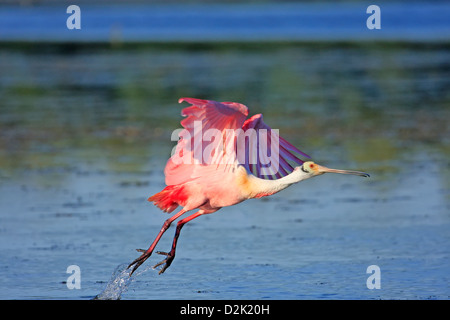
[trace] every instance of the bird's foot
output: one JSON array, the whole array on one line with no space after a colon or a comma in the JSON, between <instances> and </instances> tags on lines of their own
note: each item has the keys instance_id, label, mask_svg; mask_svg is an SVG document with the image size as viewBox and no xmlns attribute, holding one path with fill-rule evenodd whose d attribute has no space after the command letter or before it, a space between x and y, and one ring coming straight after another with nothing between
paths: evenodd
<instances>
[{"instance_id":1,"label":"bird's foot","mask_svg":"<svg viewBox=\"0 0 450 320\"><path fill-rule=\"evenodd\" d=\"M136 249L136 251L141 252L142 252L142 255L129 264L128 268L132 267L134 264L134 266L130 274L130 277L140 265L144 263L151 255L152 254L151 250L149 253L147 250L141 249Z\"/></svg>"},{"instance_id":2,"label":"bird's foot","mask_svg":"<svg viewBox=\"0 0 450 320\"><path fill-rule=\"evenodd\" d=\"M155 253L159 254L167 256L166 257L166 259L165 259L153 266L153 269L155 269L160 266L163 265L163 266L159 272L159 274L160 274L164 273L166 269L170 266L175 256L175 253L171 251L171 252L168 253L164 252L158 251Z\"/></svg>"}]
</instances>

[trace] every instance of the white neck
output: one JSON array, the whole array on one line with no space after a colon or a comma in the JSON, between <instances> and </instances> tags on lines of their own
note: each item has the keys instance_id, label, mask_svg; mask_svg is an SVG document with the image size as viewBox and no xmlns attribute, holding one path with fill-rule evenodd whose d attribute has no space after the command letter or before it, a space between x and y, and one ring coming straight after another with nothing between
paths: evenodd
<instances>
[{"instance_id":1,"label":"white neck","mask_svg":"<svg viewBox=\"0 0 450 320\"><path fill-rule=\"evenodd\" d=\"M306 173L298 167L293 172L286 176L282 178L274 180L269 180L261 179L251 174L248 176L252 187L251 198L257 198L270 195L278 192L288 187L293 184L312 177L311 173Z\"/></svg>"}]
</instances>

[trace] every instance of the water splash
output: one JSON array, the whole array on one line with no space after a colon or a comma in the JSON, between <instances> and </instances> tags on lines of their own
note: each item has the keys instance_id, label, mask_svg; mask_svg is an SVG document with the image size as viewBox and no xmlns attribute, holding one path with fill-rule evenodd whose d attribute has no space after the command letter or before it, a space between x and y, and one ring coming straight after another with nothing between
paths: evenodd
<instances>
[{"instance_id":1,"label":"water splash","mask_svg":"<svg viewBox=\"0 0 450 320\"><path fill-rule=\"evenodd\" d=\"M126 264L122 264L117 266L112 275L104 290L93 299L96 300L119 300L122 294L126 291L133 280L133 277L130 277L131 270L127 268L129 266Z\"/></svg>"},{"instance_id":2,"label":"water splash","mask_svg":"<svg viewBox=\"0 0 450 320\"><path fill-rule=\"evenodd\" d=\"M139 276L152 267L150 265L139 272L135 272L131 277L130 275L131 271L128 267L129 263L125 263L117 266L112 275L104 290L93 299L96 300L119 300L123 294L127 291L131 283Z\"/></svg>"}]
</instances>

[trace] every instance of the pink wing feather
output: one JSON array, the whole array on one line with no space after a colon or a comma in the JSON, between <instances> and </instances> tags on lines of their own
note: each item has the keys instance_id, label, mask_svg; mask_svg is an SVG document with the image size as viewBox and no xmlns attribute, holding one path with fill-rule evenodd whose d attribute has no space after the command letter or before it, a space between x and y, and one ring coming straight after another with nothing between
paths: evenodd
<instances>
[{"instance_id":1,"label":"pink wing feather","mask_svg":"<svg viewBox=\"0 0 450 320\"><path fill-rule=\"evenodd\" d=\"M168 161L164 171L167 185L171 185L183 183L193 179L194 176L199 177L199 172L194 173L194 170L198 171L201 168L209 167L200 158L205 150L212 142L207 141L203 141L201 134L205 133L209 129L215 129L222 133L224 139L226 129L240 129L248 115L248 110L246 106L238 103L230 102L218 102L210 100L204 100L192 98L180 98L179 103L186 101L192 106L182 109L182 115L187 117L181 121L181 125L185 128L179 133L180 139L176 147L175 156L184 157L185 162L175 161L173 155ZM201 132L195 130L196 121L201 121ZM194 144L194 140L201 141L201 143ZM189 141L182 137L191 137ZM218 154L217 150L214 151Z\"/></svg>"}]
</instances>

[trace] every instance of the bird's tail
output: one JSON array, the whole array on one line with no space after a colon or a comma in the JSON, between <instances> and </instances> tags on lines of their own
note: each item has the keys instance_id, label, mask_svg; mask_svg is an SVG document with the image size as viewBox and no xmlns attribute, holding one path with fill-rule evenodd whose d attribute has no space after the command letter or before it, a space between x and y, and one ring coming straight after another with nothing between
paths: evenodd
<instances>
[{"instance_id":1,"label":"bird's tail","mask_svg":"<svg viewBox=\"0 0 450 320\"><path fill-rule=\"evenodd\" d=\"M155 206L161 209L162 211L170 213L176 209L180 204L180 202L184 202L186 200L184 194L182 186L178 185L172 185L168 186L158 193L148 198L148 201L153 202Z\"/></svg>"}]
</instances>

